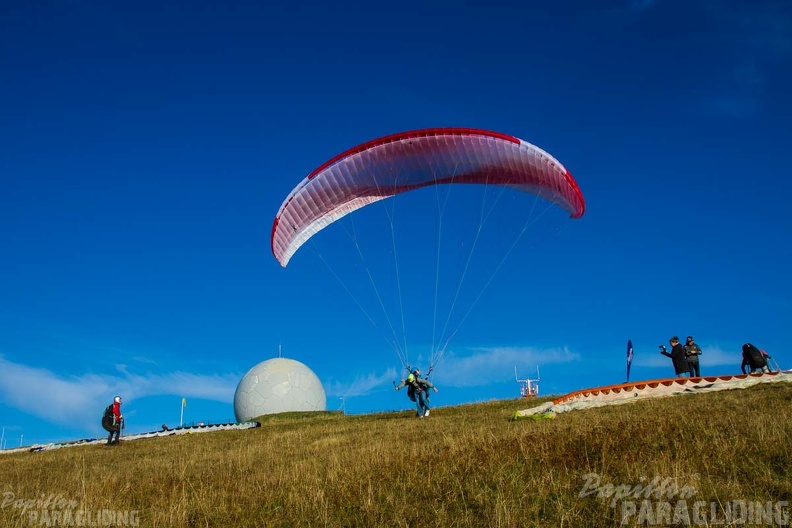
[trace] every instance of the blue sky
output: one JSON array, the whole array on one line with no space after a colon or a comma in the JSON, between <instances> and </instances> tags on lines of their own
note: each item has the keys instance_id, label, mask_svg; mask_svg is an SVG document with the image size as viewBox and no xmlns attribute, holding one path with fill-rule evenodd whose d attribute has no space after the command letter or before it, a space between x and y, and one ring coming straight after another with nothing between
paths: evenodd
<instances>
[{"instance_id":1,"label":"blue sky","mask_svg":"<svg viewBox=\"0 0 792 528\"><path fill-rule=\"evenodd\" d=\"M454 321L462 322L436 372L435 406L517 396L514 368L523 377L541 368L543 395L624 381L626 340L637 347L632 380L670 376L671 362L656 351L672 335L694 335L703 348L702 371L711 375L739 371L739 345L751 340L788 367L792 297L789 203L792 129L792 7L783 1L616 0L609 2L433 2L423 5L334 2L326 5L194 2L22 2L4 5L0 18L0 143L0 422L8 446L101 435L99 414L115 393L123 395L130 433L178 424L181 398L186 397L185 421L230 420L234 387L250 367L279 353L311 366L326 386L329 407L355 413L409 408L409 401L390 384L401 376L399 360L381 331L383 323L362 262L376 263L388 209L379 205L321 232L282 269L269 252L270 223L284 198L314 168L343 150L383 135L425 127L452 126L483 128L517 136L550 152L574 174L588 202L585 217L574 221L549 211L521 237L501 268L484 258L469 269ZM393 202L405 279L397 285L377 276L382 293L404 297L411 359L425 369L433 332L433 278L453 284L461 260L443 259L439 274L425 252L435 195L416 193ZM498 200L477 255L492 256L512 242L534 200L509 194ZM458 246L478 223L466 214L467 193L447 195L456 216L442 240ZM350 232L370 256L360 260Z\"/></svg>"}]
</instances>

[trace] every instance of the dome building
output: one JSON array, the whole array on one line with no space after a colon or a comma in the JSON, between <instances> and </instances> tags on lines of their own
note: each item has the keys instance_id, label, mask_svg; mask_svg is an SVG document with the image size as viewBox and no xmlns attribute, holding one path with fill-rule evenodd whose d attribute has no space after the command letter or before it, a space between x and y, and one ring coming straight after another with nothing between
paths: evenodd
<instances>
[{"instance_id":1,"label":"dome building","mask_svg":"<svg viewBox=\"0 0 792 528\"><path fill-rule=\"evenodd\" d=\"M298 411L326 411L326 395L321 382L314 372L304 364L295 360L279 357L261 362L249 370L243 377L237 387L234 399L234 412L238 422L247 421L262 415Z\"/></svg>"}]
</instances>

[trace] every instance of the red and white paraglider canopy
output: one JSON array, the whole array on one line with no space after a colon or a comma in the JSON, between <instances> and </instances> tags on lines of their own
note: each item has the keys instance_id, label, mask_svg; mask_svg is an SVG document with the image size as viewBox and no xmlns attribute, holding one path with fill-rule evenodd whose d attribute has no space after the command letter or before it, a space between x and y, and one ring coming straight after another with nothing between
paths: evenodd
<instances>
[{"instance_id":1,"label":"red and white paraglider canopy","mask_svg":"<svg viewBox=\"0 0 792 528\"><path fill-rule=\"evenodd\" d=\"M527 142L506 134L469 128L432 128L395 134L368 142L337 155L310 173L285 199L274 220L271 236L271 250L278 261L284 268L298 249L318 231L348 214L371 203L415 189L438 184L480 184L504 186L539 196L566 210L572 218L578 218L584 214L585 202L580 189L568 170L547 152Z\"/></svg>"}]
</instances>

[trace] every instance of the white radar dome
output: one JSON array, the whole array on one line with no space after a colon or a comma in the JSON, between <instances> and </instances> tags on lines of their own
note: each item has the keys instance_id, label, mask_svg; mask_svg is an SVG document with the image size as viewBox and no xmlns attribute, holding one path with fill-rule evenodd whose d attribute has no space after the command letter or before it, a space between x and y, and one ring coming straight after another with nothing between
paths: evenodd
<instances>
[{"instance_id":1,"label":"white radar dome","mask_svg":"<svg viewBox=\"0 0 792 528\"><path fill-rule=\"evenodd\" d=\"M296 411L326 411L326 395L321 382L314 372L303 363L288 358L274 358L259 363L248 371L237 386L234 399L234 410L237 422L246 421L262 415Z\"/></svg>"}]
</instances>

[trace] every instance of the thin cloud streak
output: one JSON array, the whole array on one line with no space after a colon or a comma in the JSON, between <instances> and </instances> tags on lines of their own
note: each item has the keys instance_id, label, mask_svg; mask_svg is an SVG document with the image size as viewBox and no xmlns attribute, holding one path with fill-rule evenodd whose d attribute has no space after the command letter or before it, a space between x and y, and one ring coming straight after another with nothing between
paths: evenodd
<instances>
[{"instance_id":1,"label":"thin cloud streak","mask_svg":"<svg viewBox=\"0 0 792 528\"><path fill-rule=\"evenodd\" d=\"M126 404L137 398L162 395L177 395L181 397L201 398L226 403L232 400L239 379L238 375L202 375L180 372L158 375L141 375L132 373L121 366L120 374L112 375L87 374L76 376L61 376L47 369L19 364L0 357L0 394L7 405L52 423L67 425L92 425L96 423L97 407L117 394L123 395Z\"/></svg>"},{"instance_id":2,"label":"thin cloud streak","mask_svg":"<svg viewBox=\"0 0 792 528\"><path fill-rule=\"evenodd\" d=\"M541 349L530 347L471 347L466 355L450 353L443 359L434 374L433 381L439 385L446 387L464 388L485 386L494 383L501 383L514 380L516 367L520 375L535 375L537 366L568 363L579 361L580 356L566 348L550 349ZM391 367L382 374L374 373L357 377L351 382L332 382L324 384L328 398L347 398L364 396L391 388L394 381L400 381L404 376Z\"/></svg>"},{"instance_id":3,"label":"thin cloud streak","mask_svg":"<svg viewBox=\"0 0 792 528\"><path fill-rule=\"evenodd\" d=\"M381 374L370 374L362 376L358 376L351 382L345 382L335 381L325 384L325 389L326 395L330 398L340 398L344 399L352 397L364 396L376 392L384 386L391 385L397 374L395 368L390 368Z\"/></svg>"},{"instance_id":4,"label":"thin cloud streak","mask_svg":"<svg viewBox=\"0 0 792 528\"><path fill-rule=\"evenodd\" d=\"M484 347L468 349L474 353L464 356L451 354L443 360L442 368L437 371L436 380L439 384L458 388L483 386L494 383L514 380L515 367L525 375L533 375L537 366L577 362L581 359L579 354L572 352L566 348L539 349L532 347Z\"/></svg>"},{"instance_id":5,"label":"thin cloud streak","mask_svg":"<svg viewBox=\"0 0 792 528\"><path fill-rule=\"evenodd\" d=\"M124 365L117 366L117 374L84 374L76 376L62 376L47 369L11 362L0 355L0 396L7 405L51 423L67 425L95 425L98 406L116 394L124 395L125 403L144 397L172 395L182 397L203 399L226 403L233 401L234 392L241 376L236 374L204 375L178 371L164 374L137 374ZM446 356L433 377L437 385L458 388L478 387L514 380L516 367L518 375L533 377L537 368L579 362L582 356L565 347L545 349L530 347L472 347ZM395 368L389 368L382 372L357 376L351 381L332 381L324 384L328 398L346 398L361 397L392 388L392 383L400 374ZM741 352L714 346L705 348L700 360L704 374L711 368L728 366L729 370L738 371L741 358ZM671 360L658 353L636 353L633 367L671 367Z\"/></svg>"}]
</instances>

